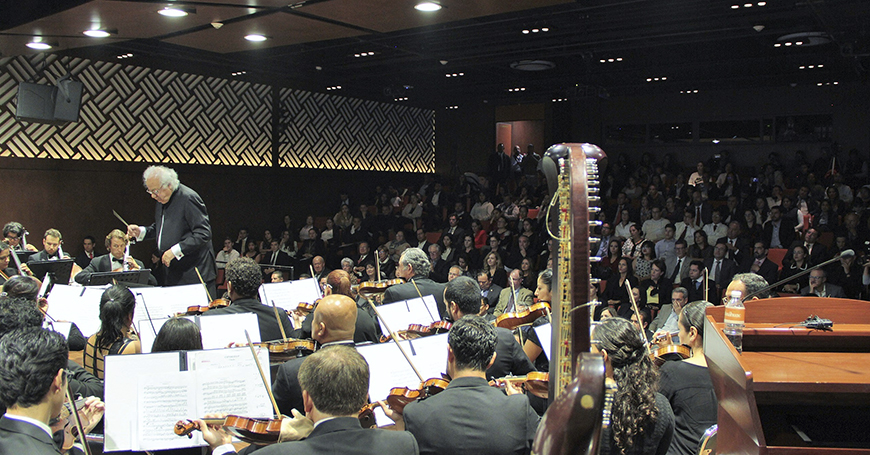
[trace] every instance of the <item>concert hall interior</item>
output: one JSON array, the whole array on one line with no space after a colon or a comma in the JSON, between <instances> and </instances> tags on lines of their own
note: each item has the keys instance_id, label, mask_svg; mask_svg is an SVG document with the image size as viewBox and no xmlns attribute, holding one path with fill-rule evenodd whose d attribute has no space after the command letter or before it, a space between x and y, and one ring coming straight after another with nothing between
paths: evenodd
<instances>
[{"instance_id":1,"label":"concert hall interior","mask_svg":"<svg viewBox=\"0 0 870 455\"><path fill-rule=\"evenodd\" d=\"M22 406L11 386L0 385L11 414L60 409L64 385L102 397L103 379L128 375L135 380L105 392L131 408L102 427L113 450L192 449L195 444L228 454L230 417L191 414L216 396L185 390L192 406L182 412L159 390L211 384L209 365L226 369L227 382L256 385L243 412L287 415L275 441L306 434L314 454L323 433L349 430L372 453L527 453L546 436L610 455L715 455L716 431L722 453L870 450L870 437L862 430L870 400L870 319L863 306L870 298L870 2L863 0L299 0L30 0L0 4L0 181L7 192L1 211L0 285L10 284L0 299L0 361L25 362L6 333L62 351L58 337L31 330L37 319L67 337L70 362L42 376L49 393L33 407ZM200 419L174 428L178 434L198 429L193 440L148 434L157 419L139 422L136 410L148 406L163 420ZM582 406L596 413L584 438L553 429ZM576 379L596 399L592 406L552 401ZM430 428L419 421L448 403L465 413ZM471 419L493 431L444 439L455 427L472 427ZM61 275L72 280L47 287L20 274ZM81 321L49 316L76 317L61 298L91 307ZM742 314L740 344L722 331ZM359 423L409 431L355 433ZM384 385L395 376L412 379L396 391ZM36 254L21 252L22 227ZM0 418L0 455L10 423ZM248 343L246 328L256 329L263 342ZM147 314L147 301L173 314ZM87 402L88 413L101 414L103 403ZM91 288L117 279L131 285ZM145 366L128 352L152 356ZM279 454L280 443L260 450Z\"/></svg>"}]
</instances>

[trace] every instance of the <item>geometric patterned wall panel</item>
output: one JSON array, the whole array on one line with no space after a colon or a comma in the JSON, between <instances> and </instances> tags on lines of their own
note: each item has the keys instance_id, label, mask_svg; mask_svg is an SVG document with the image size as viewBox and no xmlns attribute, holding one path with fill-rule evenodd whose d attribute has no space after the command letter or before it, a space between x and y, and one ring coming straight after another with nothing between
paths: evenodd
<instances>
[{"instance_id":1,"label":"geometric patterned wall panel","mask_svg":"<svg viewBox=\"0 0 870 455\"><path fill-rule=\"evenodd\" d=\"M63 159L161 163L270 166L272 141L271 87L267 85L83 59L65 58L61 61L53 54L45 58L46 71L42 72L43 56L0 58L0 156ZM59 126L22 122L15 119L18 81L52 83L68 69L84 84L79 122Z\"/></svg>"},{"instance_id":2,"label":"geometric patterned wall panel","mask_svg":"<svg viewBox=\"0 0 870 455\"><path fill-rule=\"evenodd\" d=\"M281 167L300 168L435 173L435 136L434 111L393 104L388 104L283 88L280 92L281 117L280 122L282 130L279 139L278 161Z\"/></svg>"}]
</instances>

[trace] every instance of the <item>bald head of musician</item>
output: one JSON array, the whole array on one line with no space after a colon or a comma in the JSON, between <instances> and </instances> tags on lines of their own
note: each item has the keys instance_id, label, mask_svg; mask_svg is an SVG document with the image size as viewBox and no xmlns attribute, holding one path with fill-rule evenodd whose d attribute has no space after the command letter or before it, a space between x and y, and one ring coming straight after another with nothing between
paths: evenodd
<instances>
[{"instance_id":1,"label":"bald head of musician","mask_svg":"<svg viewBox=\"0 0 870 455\"><path fill-rule=\"evenodd\" d=\"M481 311L481 292L478 283L470 277L460 276L451 281L446 284L444 292L444 300L450 320L457 321L465 315L478 315Z\"/></svg>"},{"instance_id":2,"label":"bald head of musician","mask_svg":"<svg viewBox=\"0 0 870 455\"><path fill-rule=\"evenodd\" d=\"M321 299L314 311L311 329L312 337L322 345L333 342L353 340L357 316L357 306L353 299L345 295L337 294L331 294Z\"/></svg>"},{"instance_id":3,"label":"bald head of musician","mask_svg":"<svg viewBox=\"0 0 870 455\"><path fill-rule=\"evenodd\" d=\"M768 286L767 281L760 275L753 273L741 273L735 275L726 290L725 295L726 299L730 298L731 292L735 290L739 290L744 300L748 294L752 294ZM765 291L753 297L749 300L754 300L766 298L770 296L769 291Z\"/></svg>"},{"instance_id":4,"label":"bald head of musician","mask_svg":"<svg viewBox=\"0 0 870 455\"><path fill-rule=\"evenodd\" d=\"M163 166L150 166L143 172L143 183L152 198L161 204L166 204L169 200L174 192L178 187L180 183L177 173L173 169Z\"/></svg>"}]
</instances>

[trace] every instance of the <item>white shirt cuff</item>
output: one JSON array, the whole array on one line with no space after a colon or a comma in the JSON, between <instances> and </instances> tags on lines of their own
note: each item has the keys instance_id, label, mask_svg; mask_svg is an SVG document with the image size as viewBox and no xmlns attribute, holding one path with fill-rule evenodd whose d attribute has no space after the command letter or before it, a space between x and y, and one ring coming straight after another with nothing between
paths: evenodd
<instances>
[{"instance_id":1,"label":"white shirt cuff","mask_svg":"<svg viewBox=\"0 0 870 455\"><path fill-rule=\"evenodd\" d=\"M224 444L214 449L214 450L211 455L222 455L232 453L236 453L234 446L231 444Z\"/></svg>"},{"instance_id":2,"label":"white shirt cuff","mask_svg":"<svg viewBox=\"0 0 870 455\"><path fill-rule=\"evenodd\" d=\"M182 259L184 255L179 244L174 244L170 249L174 255L176 259Z\"/></svg>"},{"instance_id":3,"label":"white shirt cuff","mask_svg":"<svg viewBox=\"0 0 870 455\"><path fill-rule=\"evenodd\" d=\"M147 230L148 229L144 227L140 227L140 233L138 237L135 239L138 241L143 241L145 238Z\"/></svg>"}]
</instances>

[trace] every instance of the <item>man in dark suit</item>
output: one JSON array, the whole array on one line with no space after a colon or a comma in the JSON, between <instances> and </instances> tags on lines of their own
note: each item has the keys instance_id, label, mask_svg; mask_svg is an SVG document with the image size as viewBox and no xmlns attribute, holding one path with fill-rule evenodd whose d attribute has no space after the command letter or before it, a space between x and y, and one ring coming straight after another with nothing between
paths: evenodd
<instances>
[{"instance_id":1,"label":"man in dark suit","mask_svg":"<svg viewBox=\"0 0 870 455\"><path fill-rule=\"evenodd\" d=\"M68 359L68 346L62 334L37 327L15 329L0 340L0 389L0 399L6 408L5 414L0 420L0 454L54 455L62 453L53 439L50 417L60 415L68 383L67 363ZM102 418L104 407L103 402L94 397L88 397L82 410L84 431L89 432ZM74 447L71 451L74 455L83 453L80 447Z\"/></svg>"},{"instance_id":2,"label":"man in dark suit","mask_svg":"<svg viewBox=\"0 0 870 455\"><path fill-rule=\"evenodd\" d=\"M79 266L82 270L89 265L91 261L95 256L94 250L95 246L95 237L88 235L83 240L83 253L76 256L75 259L75 264Z\"/></svg>"},{"instance_id":3,"label":"man in dark suit","mask_svg":"<svg viewBox=\"0 0 870 455\"><path fill-rule=\"evenodd\" d=\"M739 266L745 262L749 258L751 258L751 252L752 246L747 238L742 235L742 228L739 221L731 221L728 226L727 235L716 240L716 243L725 242L727 249L726 257L734 261Z\"/></svg>"},{"instance_id":4,"label":"man in dark suit","mask_svg":"<svg viewBox=\"0 0 870 455\"><path fill-rule=\"evenodd\" d=\"M793 241L789 247L789 251L783 261L784 263L791 264L794 262L793 255L794 248L799 245L805 246L808 251L808 262L810 266L816 265L828 259L829 257L828 251L826 246L818 242L819 233L816 229L810 228L804 234L804 238Z\"/></svg>"},{"instance_id":5,"label":"man in dark suit","mask_svg":"<svg viewBox=\"0 0 870 455\"><path fill-rule=\"evenodd\" d=\"M499 286L492 283L492 278L487 270L480 270L476 278L481 290L481 297L485 300L489 307L487 312L490 314L494 313L496 305L497 305L502 288Z\"/></svg>"},{"instance_id":6,"label":"man in dark suit","mask_svg":"<svg viewBox=\"0 0 870 455\"><path fill-rule=\"evenodd\" d=\"M325 259L321 256L315 256L312 260L312 268L315 275L311 277L319 281L321 277L327 276L330 272L326 266Z\"/></svg>"},{"instance_id":7,"label":"man in dark suit","mask_svg":"<svg viewBox=\"0 0 870 455\"><path fill-rule=\"evenodd\" d=\"M384 404L386 414L396 422L397 429L403 429L413 434L423 454L512 454L529 452L540 420L526 397L522 395L512 386L508 386L508 395L489 385L487 368L497 358L496 349L497 340L496 329L479 316L467 315L455 322L448 337L447 373L452 379L445 390L426 399L408 404L401 413L391 410Z\"/></svg>"},{"instance_id":8,"label":"man in dark suit","mask_svg":"<svg viewBox=\"0 0 870 455\"><path fill-rule=\"evenodd\" d=\"M62 234L56 229L48 229L45 233L43 239L44 249L30 256L28 262L53 260L62 259L70 259L70 257L67 253L63 252L61 247L62 241Z\"/></svg>"},{"instance_id":9,"label":"man in dark suit","mask_svg":"<svg viewBox=\"0 0 870 455\"><path fill-rule=\"evenodd\" d=\"M730 283L738 268L736 263L732 260L726 257L728 249L727 243L720 239L713 248L713 257L705 260L704 263L708 270L710 279L716 283L716 287L714 299L711 303L718 304L719 300L722 296L724 291Z\"/></svg>"},{"instance_id":10,"label":"man in dark suit","mask_svg":"<svg viewBox=\"0 0 870 455\"><path fill-rule=\"evenodd\" d=\"M428 278L431 268L431 264L426 254L418 248L408 248L401 255L396 271L396 277L405 279L406 283L392 286L386 289L382 299L384 304L415 298L422 296L432 295L436 302L440 318L444 319L447 315L443 298L444 285L436 282Z\"/></svg>"},{"instance_id":11,"label":"man in dark suit","mask_svg":"<svg viewBox=\"0 0 870 455\"><path fill-rule=\"evenodd\" d=\"M450 235L453 240L460 240L465 236L466 231L460 224L459 219L459 215L456 213L451 213L448 217L448 226L443 230L442 235L442 239L444 235Z\"/></svg>"},{"instance_id":12,"label":"man in dark suit","mask_svg":"<svg viewBox=\"0 0 870 455\"><path fill-rule=\"evenodd\" d=\"M84 285L89 284L90 277L94 273L145 269L144 264L138 260L128 256L126 266L124 262L128 240L125 234L119 229L115 229L109 233L105 240L109 254L99 256L92 260L88 266L74 277L76 282ZM153 276L149 276L149 284L157 285L157 281Z\"/></svg>"},{"instance_id":13,"label":"man in dark suit","mask_svg":"<svg viewBox=\"0 0 870 455\"><path fill-rule=\"evenodd\" d=\"M270 445L258 450L257 454L268 455L287 454L310 455L330 454L341 455L381 455L385 454L414 455L419 454L416 440L408 432L362 429L358 417L360 410L367 402L369 379L369 367L365 359L351 346L331 346L319 350L305 359L300 367L298 377L302 392L304 409L308 418L316 424L303 440ZM234 453L229 433L208 428L202 434L215 453ZM200 420L199 425L206 426Z\"/></svg>"},{"instance_id":14,"label":"man in dark suit","mask_svg":"<svg viewBox=\"0 0 870 455\"><path fill-rule=\"evenodd\" d=\"M321 348L333 345L343 345L354 346L354 340L355 323L358 317L356 304L350 297L339 294L332 294L324 297L313 312L311 337L320 344ZM272 387L274 397L282 414L290 416L292 408L305 413L301 388L297 376L300 368L305 358L294 358L279 366Z\"/></svg>"},{"instance_id":15,"label":"man in dark suit","mask_svg":"<svg viewBox=\"0 0 870 455\"><path fill-rule=\"evenodd\" d=\"M289 255L280 249L280 241L274 238L270 243L270 251L261 256L260 263L264 280L269 280L270 276L275 270L279 270L278 268L269 266L288 267L293 264Z\"/></svg>"},{"instance_id":16,"label":"man in dark suit","mask_svg":"<svg viewBox=\"0 0 870 455\"><path fill-rule=\"evenodd\" d=\"M447 283L447 277L451 264L441 258L441 246L438 244L431 244L428 248L429 259L431 264L431 270L429 276L433 281L440 283Z\"/></svg>"},{"instance_id":17,"label":"man in dark suit","mask_svg":"<svg viewBox=\"0 0 870 455\"><path fill-rule=\"evenodd\" d=\"M278 311L278 321L273 307L261 304L257 297L259 287L262 281L262 275L259 267L251 258L242 257L231 261L227 264L225 276L231 303L228 307L214 309L202 314L209 315L247 313L253 313L257 315L261 341L268 341L282 339L282 333L279 324L283 325L284 333L290 333L294 328L285 311Z\"/></svg>"},{"instance_id":18,"label":"man in dark suit","mask_svg":"<svg viewBox=\"0 0 870 455\"><path fill-rule=\"evenodd\" d=\"M688 303L700 300L710 301L714 298L713 294L716 290L715 284L712 280L708 279L705 287L704 278L704 271L705 267L703 262L699 260L693 260L690 264L688 277L681 282L681 287L685 288L688 292ZM705 292L710 292L709 296L705 296Z\"/></svg>"},{"instance_id":19,"label":"man in dark suit","mask_svg":"<svg viewBox=\"0 0 870 455\"><path fill-rule=\"evenodd\" d=\"M841 286L827 282L827 274L824 269L819 268L810 272L809 285L801 289L800 293L804 296L833 297L831 298L846 298L844 290Z\"/></svg>"},{"instance_id":20,"label":"man in dark suit","mask_svg":"<svg viewBox=\"0 0 870 455\"><path fill-rule=\"evenodd\" d=\"M163 251L162 262L167 267L165 282L166 286L200 283L200 274L211 294L216 296L216 276L215 255L212 243L212 234L207 209L202 199L194 190L180 183L176 171L163 166L150 166L143 172L143 181L147 191L157 203L155 209L155 223L149 226L129 225L127 231L127 235L140 241L149 238L156 238L158 251Z\"/></svg>"},{"instance_id":21,"label":"man in dark suit","mask_svg":"<svg viewBox=\"0 0 870 455\"><path fill-rule=\"evenodd\" d=\"M354 265L353 269L358 279L363 279L365 276L365 270L367 265L374 265L376 260L375 255L371 253L370 244L366 241L362 241L358 246L358 253L354 260Z\"/></svg>"},{"instance_id":22,"label":"man in dark suit","mask_svg":"<svg viewBox=\"0 0 870 455\"><path fill-rule=\"evenodd\" d=\"M700 191L696 190L692 193L692 200L688 208L695 216L695 221L698 226L702 226L712 221L712 208L709 202L703 200Z\"/></svg>"},{"instance_id":23,"label":"man in dark suit","mask_svg":"<svg viewBox=\"0 0 870 455\"><path fill-rule=\"evenodd\" d=\"M767 258L768 248L765 242L761 241L756 241L753 247L753 257L755 258L744 267L744 271L754 273L762 277L770 284L775 283L777 280L779 267L772 261Z\"/></svg>"},{"instance_id":24,"label":"man in dark suit","mask_svg":"<svg viewBox=\"0 0 870 455\"><path fill-rule=\"evenodd\" d=\"M762 240L768 245L768 248L787 248L795 239L794 223L790 225L783 220L781 207L776 206L770 209L770 220L764 224Z\"/></svg>"}]
</instances>

